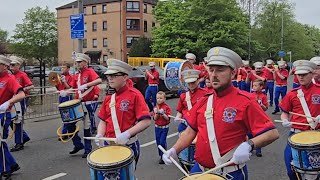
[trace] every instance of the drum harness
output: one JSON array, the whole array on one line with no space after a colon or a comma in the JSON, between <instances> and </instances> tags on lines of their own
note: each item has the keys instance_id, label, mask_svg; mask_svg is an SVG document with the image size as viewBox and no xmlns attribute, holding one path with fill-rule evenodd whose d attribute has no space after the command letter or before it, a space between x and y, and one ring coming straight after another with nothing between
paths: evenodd
<instances>
[{"instance_id":1,"label":"drum harness","mask_svg":"<svg viewBox=\"0 0 320 180\"><path fill-rule=\"evenodd\" d=\"M299 99L303 109L305 115L311 117L311 114L305 99L304 97L304 93L303 93L302 89L300 89L296 92L298 92L297 95L297 96ZM312 130L316 130L315 129L317 125L313 119L311 118L307 118L307 122L308 122Z\"/></svg>"},{"instance_id":2,"label":"drum harness","mask_svg":"<svg viewBox=\"0 0 320 180\"><path fill-rule=\"evenodd\" d=\"M207 104L206 110L204 115L206 119L207 131L209 142L211 152L213 160L216 166L218 166L224 163L225 163L231 159L237 147L237 146L228 152L223 156L221 157L218 145L216 138L214 125L213 120L213 109L212 105L213 103L213 95L210 95L208 99ZM244 164L238 164L240 165L229 166L222 168L221 172L224 173L229 173L241 169L246 165ZM199 164L200 169L205 170L206 170L206 168Z\"/></svg>"}]
</instances>

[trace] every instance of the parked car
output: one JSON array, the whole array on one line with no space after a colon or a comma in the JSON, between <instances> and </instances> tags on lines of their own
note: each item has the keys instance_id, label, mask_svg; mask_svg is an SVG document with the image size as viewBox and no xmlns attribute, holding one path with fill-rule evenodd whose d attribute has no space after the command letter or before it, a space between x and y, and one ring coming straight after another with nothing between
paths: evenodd
<instances>
[{"instance_id":1,"label":"parked car","mask_svg":"<svg viewBox=\"0 0 320 180\"><path fill-rule=\"evenodd\" d=\"M102 65L97 65L93 64L88 66L93 69L99 76L101 79L105 80L106 78L107 77L103 74L107 71L107 68L106 67Z\"/></svg>"},{"instance_id":2,"label":"parked car","mask_svg":"<svg viewBox=\"0 0 320 180\"><path fill-rule=\"evenodd\" d=\"M50 72L55 72L59 74L63 73L62 72L62 70L61 66L55 66L51 68L51 70L48 69L48 72L46 67L46 75L47 77ZM72 67L71 66L69 70L70 74L74 75L75 74L79 72Z\"/></svg>"},{"instance_id":3,"label":"parked car","mask_svg":"<svg viewBox=\"0 0 320 180\"><path fill-rule=\"evenodd\" d=\"M22 66L21 70L25 72L30 78L37 77L41 76L40 75L40 66Z\"/></svg>"}]
</instances>

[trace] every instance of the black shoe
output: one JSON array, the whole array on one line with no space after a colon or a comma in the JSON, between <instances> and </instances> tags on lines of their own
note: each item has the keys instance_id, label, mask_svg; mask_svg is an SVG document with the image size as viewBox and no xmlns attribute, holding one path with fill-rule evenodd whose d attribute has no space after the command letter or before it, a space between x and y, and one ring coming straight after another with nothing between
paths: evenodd
<instances>
[{"instance_id":1,"label":"black shoe","mask_svg":"<svg viewBox=\"0 0 320 180\"><path fill-rule=\"evenodd\" d=\"M273 114L277 114L275 113L281 112L279 110L275 110L271 113Z\"/></svg>"},{"instance_id":2,"label":"black shoe","mask_svg":"<svg viewBox=\"0 0 320 180\"><path fill-rule=\"evenodd\" d=\"M94 126L91 130L91 134L96 134L97 128L95 127Z\"/></svg>"},{"instance_id":3,"label":"black shoe","mask_svg":"<svg viewBox=\"0 0 320 180\"><path fill-rule=\"evenodd\" d=\"M19 151L24 149L24 145L22 144L16 144L12 149L11 147L10 152L12 152Z\"/></svg>"},{"instance_id":4,"label":"black shoe","mask_svg":"<svg viewBox=\"0 0 320 180\"><path fill-rule=\"evenodd\" d=\"M270 104L270 107L274 106L272 105L274 104Z\"/></svg>"},{"instance_id":5,"label":"black shoe","mask_svg":"<svg viewBox=\"0 0 320 180\"><path fill-rule=\"evenodd\" d=\"M11 174L19 170L20 168L21 167L17 164L16 164L12 166L11 167L11 171L10 169Z\"/></svg>"},{"instance_id":6,"label":"black shoe","mask_svg":"<svg viewBox=\"0 0 320 180\"><path fill-rule=\"evenodd\" d=\"M258 157L262 157L262 153L256 153L257 158Z\"/></svg>"},{"instance_id":7,"label":"black shoe","mask_svg":"<svg viewBox=\"0 0 320 180\"><path fill-rule=\"evenodd\" d=\"M24 140L23 141L23 145L31 140L30 139L29 137L28 139Z\"/></svg>"},{"instance_id":8,"label":"black shoe","mask_svg":"<svg viewBox=\"0 0 320 180\"><path fill-rule=\"evenodd\" d=\"M78 152L83 149L85 148L83 147L74 147L74 149L68 153L70 154L74 154Z\"/></svg>"},{"instance_id":9,"label":"black shoe","mask_svg":"<svg viewBox=\"0 0 320 180\"><path fill-rule=\"evenodd\" d=\"M87 158L87 157L89 153L85 152L82 156L82 158Z\"/></svg>"},{"instance_id":10,"label":"black shoe","mask_svg":"<svg viewBox=\"0 0 320 180\"><path fill-rule=\"evenodd\" d=\"M161 157L159 160L159 164L165 164L163 160L162 159Z\"/></svg>"},{"instance_id":11,"label":"black shoe","mask_svg":"<svg viewBox=\"0 0 320 180\"><path fill-rule=\"evenodd\" d=\"M2 175L4 178L5 176L4 180L11 180L11 173L7 172L3 172ZM2 176L1 179L2 180Z\"/></svg>"}]
</instances>

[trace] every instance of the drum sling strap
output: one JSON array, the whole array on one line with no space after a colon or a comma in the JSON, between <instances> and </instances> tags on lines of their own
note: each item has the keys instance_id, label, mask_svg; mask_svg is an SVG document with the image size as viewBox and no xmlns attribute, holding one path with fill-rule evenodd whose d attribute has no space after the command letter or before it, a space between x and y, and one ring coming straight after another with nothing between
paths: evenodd
<instances>
[{"instance_id":1,"label":"drum sling strap","mask_svg":"<svg viewBox=\"0 0 320 180\"><path fill-rule=\"evenodd\" d=\"M189 111L190 111L192 107L191 99L190 95L190 91L187 91L186 94L186 98L185 99L187 103L188 112Z\"/></svg>"},{"instance_id":2,"label":"drum sling strap","mask_svg":"<svg viewBox=\"0 0 320 180\"><path fill-rule=\"evenodd\" d=\"M116 106L116 102L115 98L116 94L115 92L114 95L113 93L111 97L111 101L109 105L109 106L111 110L111 117L114 129L116 136L116 138L117 136L118 138L121 133L121 131L119 125L117 116L116 111L115 104ZM133 136L135 137L131 137L127 143L127 144L131 144L138 140L137 136Z\"/></svg>"},{"instance_id":3,"label":"drum sling strap","mask_svg":"<svg viewBox=\"0 0 320 180\"><path fill-rule=\"evenodd\" d=\"M212 106L213 102L213 95L210 95L207 102L207 105L205 113L206 122L207 128L207 132L209 140L210 148L213 159L214 162L216 166L218 166L224 163L225 163L231 159L236 148L236 147L231 150L221 157L219 150L218 144L216 138L214 125L213 120L213 110Z\"/></svg>"},{"instance_id":4,"label":"drum sling strap","mask_svg":"<svg viewBox=\"0 0 320 180\"><path fill-rule=\"evenodd\" d=\"M297 96L299 99L303 109L305 115L311 117L311 114L307 105L306 101L304 97L304 93L303 93L302 89L300 89L296 92L298 92L297 95ZM312 129L314 130L315 129L317 125L313 119L311 118L307 118L307 120L311 128Z\"/></svg>"},{"instance_id":5,"label":"drum sling strap","mask_svg":"<svg viewBox=\"0 0 320 180\"><path fill-rule=\"evenodd\" d=\"M88 94L93 90L94 86L92 86L83 93L82 92L78 90L79 98L81 99ZM77 83L77 87L81 86L81 73L79 73Z\"/></svg>"}]
</instances>

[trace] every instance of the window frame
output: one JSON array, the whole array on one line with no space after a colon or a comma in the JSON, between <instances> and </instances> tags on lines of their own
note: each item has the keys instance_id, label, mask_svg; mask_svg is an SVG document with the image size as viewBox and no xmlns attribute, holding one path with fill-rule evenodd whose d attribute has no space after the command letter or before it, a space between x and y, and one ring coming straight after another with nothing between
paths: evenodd
<instances>
[{"instance_id":1,"label":"window frame","mask_svg":"<svg viewBox=\"0 0 320 180\"><path fill-rule=\"evenodd\" d=\"M87 44L87 39L83 39L83 43L82 44L83 48L87 48L88 47Z\"/></svg>"},{"instance_id":2,"label":"window frame","mask_svg":"<svg viewBox=\"0 0 320 180\"><path fill-rule=\"evenodd\" d=\"M108 27L107 21L103 21L102 24L103 22L102 30L105 31L109 28ZM104 26L105 24L103 23L106 23L106 27Z\"/></svg>"},{"instance_id":3,"label":"window frame","mask_svg":"<svg viewBox=\"0 0 320 180\"><path fill-rule=\"evenodd\" d=\"M97 7L96 6L92 6L92 15L98 14L97 13ZM95 8L95 13L94 11Z\"/></svg>"},{"instance_id":4,"label":"window frame","mask_svg":"<svg viewBox=\"0 0 320 180\"><path fill-rule=\"evenodd\" d=\"M146 21L144 21L144 32L148 32L148 22Z\"/></svg>"},{"instance_id":5,"label":"window frame","mask_svg":"<svg viewBox=\"0 0 320 180\"><path fill-rule=\"evenodd\" d=\"M92 48L97 48L98 46L98 42L97 38L93 38L92 41ZM95 42L96 40L96 47L95 45L94 41Z\"/></svg>"},{"instance_id":6,"label":"window frame","mask_svg":"<svg viewBox=\"0 0 320 180\"><path fill-rule=\"evenodd\" d=\"M103 47L108 47L108 38L103 38ZM105 46L105 39L107 43L106 44Z\"/></svg>"},{"instance_id":7,"label":"window frame","mask_svg":"<svg viewBox=\"0 0 320 180\"><path fill-rule=\"evenodd\" d=\"M107 4L102 4L102 10L101 8L102 12L103 13L107 13ZM104 8L105 6L105 10Z\"/></svg>"},{"instance_id":8,"label":"window frame","mask_svg":"<svg viewBox=\"0 0 320 180\"><path fill-rule=\"evenodd\" d=\"M138 1L127 1L126 4L126 12L128 12L139 13L140 11L140 2ZM135 8L135 5L133 5L137 3L138 4L138 8ZM131 7L129 7L129 5L131 2Z\"/></svg>"},{"instance_id":9,"label":"window frame","mask_svg":"<svg viewBox=\"0 0 320 180\"><path fill-rule=\"evenodd\" d=\"M140 25L141 27L140 23L140 19L126 19L126 29L129 30L140 30ZM130 22L138 22L138 26L137 24L131 24ZM128 23L129 22L129 25Z\"/></svg>"},{"instance_id":10,"label":"window frame","mask_svg":"<svg viewBox=\"0 0 320 180\"><path fill-rule=\"evenodd\" d=\"M93 21L95 22L92 22L92 32L96 32L98 28L97 26L97 22ZM94 29L94 23L96 27Z\"/></svg>"},{"instance_id":11,"label":"window frame","mask_svg":"<svg viewBox=\"0 0 320 180\"><path fill-rule=\"evenodd\" d=\"M126 46L127 48L131 48L132 45L134 40L137 40L141 37L127 36L126 39ZM128 38L131 38L131 42L129 44L128 42ZM127 45L130 44L129 46Z\"/></svg>"}]
</instances>

